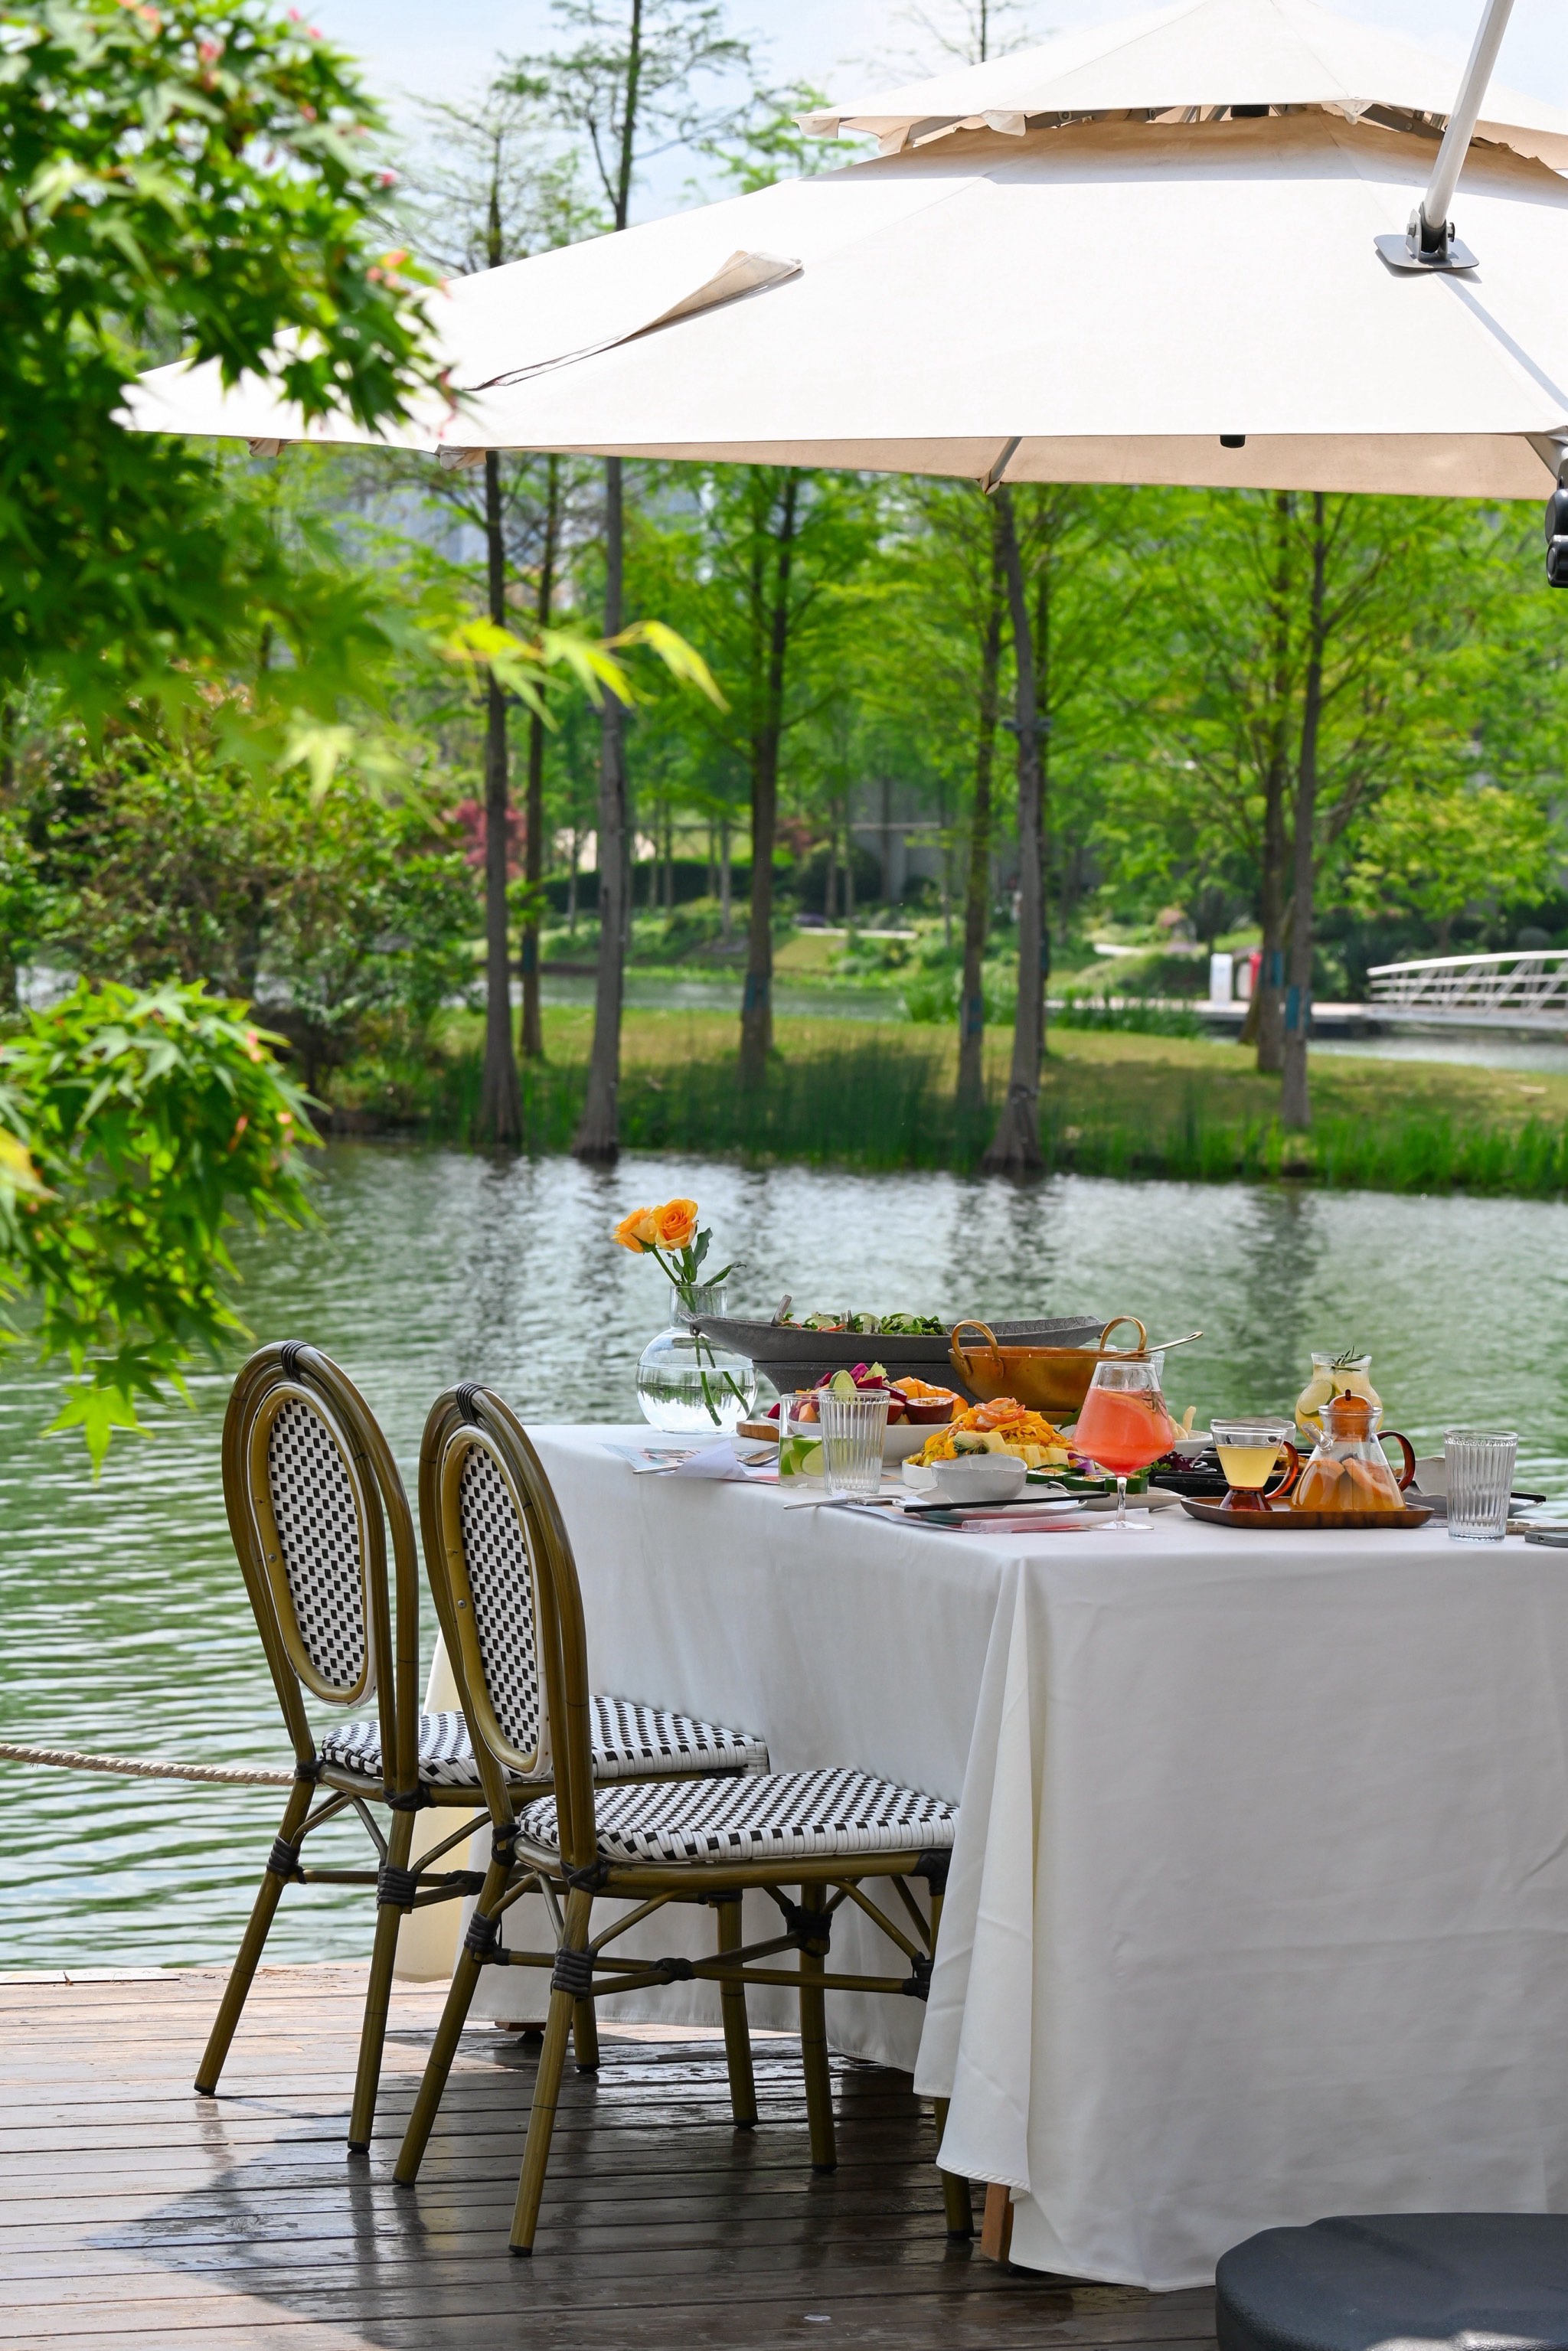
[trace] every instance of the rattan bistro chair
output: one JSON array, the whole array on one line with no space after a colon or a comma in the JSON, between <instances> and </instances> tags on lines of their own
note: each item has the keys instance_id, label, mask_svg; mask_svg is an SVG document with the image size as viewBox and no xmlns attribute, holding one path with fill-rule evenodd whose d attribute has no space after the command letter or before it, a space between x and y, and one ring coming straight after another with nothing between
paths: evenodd
<instances>
[{"instance_id":1,"label":"rattan bistro chair","mask_svg":"<svg viewBox=\"0 0 1568 2351\"><path fill-rule=\"evenodd\" d=\"M286 1884L331 1883L375 1889L376 1922L349 2134L350 2147L362 2153L370 2144L399 1927L410 1909L473 1892L481 1881L468 1872L433 1869L474 1827L477 1777L461 1714L422 1715L418 1683L419 1561L408 1501L385 1437L355 1387L328 1356L298 1341L266 1345L240 1371L224 1426L223 1477L229 1525L296 1760L296 1778L197 2075L197 2091L214 2095ZM326 1821L352 1809L375 1847L375 1867L311 1869L302 1860L303 1841ZM462 1806L465 1822L410 1866L415 1812L431 1803ZM376 1715L317 1741L306 1713L307 1698L345 1709L375 1699Z\"/></svg>"},{"instance_id":2,"label":"rattan bistro chair","mask_svg":"<svg viewBox=\"0 0 1568 2351\"><path fill-rule=\"evenodd\" d=\"M421 1711L419 1675L419 1562L412 1518L397 1468L377 1423L350 1381L323 1353L298 1342L263 1347L238 1374L225 1425L224 1480L229 1524L296 1758L296 1781L198 2073L197 2090L214 2094L286 1884L333 1883L375 1889L376 1924L348 2144L361 2153L369 2147L399 1928L409 1910L481 1891L483 1874L435 1867L485 1820L479 1768L460 1711ZM591 1771L605 1782L766 1771L767 1747L751 1735L619 1698L591 1700ZM302 1860L302 1841L321 1823L352 1807L375 1846L375 1868L311 1869ZM463 1822L413 1861L413 1815L429 1805L461 1808ZM307 1697L347 1709L373 1698L377 1712L315 1738L306 1713ZM592 2017L585 2013L580 2055L588 2061Z\"/></svg>"},{"instance_id":3,"label":"rattan bistro chair","mask_svg":"<svg viewBox=\"0 0 1568 2351\"><path fill-rule=\"evenodd\" d=\"M831 2171L835 2151L823 1994L833 1988L925 1997L956 1813L947 1803L848 1769L594 1790L584 1624L573 1555L549 1481L520 1423L494 1393L464 1385L437 1400L426 1426L420 1467L420 1510L426 1564L471 1731L492 1826L492 1855L394 2171L399 2184L413 2184L483 1963L549 1968L551 1990L510 2241L515 2254L533 2248L569 2030L603 1995L696 1978L718 1982L736 2121L744 2127L757 2119L744 1993L747 1981L798 1987L812 2167ZM608 1949L620 1935L674 1901L712 1904L718 1922L714 1959L647 1960L614 1957ZM826 1970L833 1914L847 1901L869 1914L903 1956L903 1972L883 1977ZM541 1894L556 1931L553 1950L531 1953L500 1947L501 1916L527 1892ZM779 1935L744 1947L740 1896L753 1887L769 1896L781 1913ZM949 2231L969 2234L968 2183L943 2176ZM591 1907L597 1895L632 1900L632 1909L592 1936ZM890 1878L903 1916L895 1918L863 1891L864 1879ZM930 1886L929 1921L906 1881L918 1876ZM553 1772L552 1794L517 1785ZM792 1951L800 1956L790 1970L767 1963Z\"/></svg>"}]
</instances>

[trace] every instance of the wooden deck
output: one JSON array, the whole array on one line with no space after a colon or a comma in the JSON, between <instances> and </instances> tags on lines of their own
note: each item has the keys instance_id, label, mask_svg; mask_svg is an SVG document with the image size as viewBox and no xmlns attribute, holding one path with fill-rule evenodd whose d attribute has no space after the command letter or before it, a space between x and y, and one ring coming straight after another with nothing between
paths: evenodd
<instances>
[{"instance_id":1,"label":"wooden deck","mask_svg":"<svg viewBox=\"0 0 1568 2351\"><path fill-rule=\"evenodd\" d=\"M193 2095L191 2073L223 1980L217 1971L89 1980L44 1976L0 1980L0 2344L118 2351L347 2351L364 2345L396 2351L766 2351L808 2340L850 2351L978 2351L978 2346L1211 2346L1211 2296L1068 2285L1003 2269L946 2241L932 2156L932 2122L900 2074L835 2063L841 2168L830 2179L810 2175L796 2044L781 2036L756 2043L761 2126L752 2136L730 2128L721 2047L713 2040L606 2027L597 2082L569 2074L535 2259L509 2259L505 2241L528 2108L534 2045L484 2027L468 2034L416 2195L393 2189L389 2168L440 2003L435 1991L400 1990L394 2003L377 2143L370 2160L350 2164L342 2147L362 1980L357 1969L271 1969L259 1979L218 2102Z\"/></svg>"}]
</instances>

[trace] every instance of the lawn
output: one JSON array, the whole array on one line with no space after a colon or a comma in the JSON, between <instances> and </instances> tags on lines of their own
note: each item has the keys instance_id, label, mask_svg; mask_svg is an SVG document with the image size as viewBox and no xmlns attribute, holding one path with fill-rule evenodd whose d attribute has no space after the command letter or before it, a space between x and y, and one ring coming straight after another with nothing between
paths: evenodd
<instances>
[{"instance_id":1,"label":"lawn","mask_svg":"<svg viewBox=\"0 0 1568 2351\"><path fill-rule=\"evenodd\" d=\"M1041 1096L1041 1141L1050 1165L1119 1176L1162 1175L1212 1180L1260 1177L1421 1191L1458 1188L1551 1197L1568 1190L1568 1079L1435 1062L1378 1061L1313 1051L1314 1127L1309 1135L1287 1134L1278 1123L1278 1081L1257 1074L1249 1051L1232 1044L1057 1028L1052 1031ZM956 1040L950 1028L780 1018L773 1074L760 1095L743 1094L735 1082L736 1019L727 1011L631 1009L625 1016L620 1113L627 1148L674 1149L868 1167L975 1166L988 1137L1006 1079L1010 1037L1003 1028L987 1032L987 1108L967 1118L955 1109ZM361 1118L461 1141L471 1132L478 1083L479 1023L467 1016L452 1021L434 1084L343 1087L340 1100ZM566 1150L580 1108L593 1016L587 1007L546 1012L547 1062L523 1073L526 1143L532 1151Z\"/></svg>"}]
</instances>

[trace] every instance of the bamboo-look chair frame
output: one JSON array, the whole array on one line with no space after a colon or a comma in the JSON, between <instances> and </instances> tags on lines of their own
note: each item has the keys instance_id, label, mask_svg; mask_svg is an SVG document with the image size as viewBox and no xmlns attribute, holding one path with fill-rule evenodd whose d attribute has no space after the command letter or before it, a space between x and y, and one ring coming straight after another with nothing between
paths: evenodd
<instances>
[{"instance_id":1,"label":"bamboo-look chair frame","mask_svg":"<svg viewBox=\"0 0 1568 2351\"><path fill-rule=\"evenodd\" d=\"M580 2065L597 2061L592 2011L597 1998L693 1979L718 1983L735 2121L744 2129L758 2119L745 2000L747 1983L795 1987L800 1997L803 2065L813 2170L830 2172L837 2166L823 1995L831 1989L925 1997L940 1920L947 1855L914 1850L858 1855L736 1862L622 1863L601 1855L596 1837L584 1614L571 1547L549 1478L518 1419L495 1393L465 1384L439 1397L427 1420L419 1464L419 1509L427 1572L465 1714L492 1824L492 1855L394 2170L397 2184L413 2186L483 1964L500 1963L550 1970L550 1997L510 2236L510 2251L525 2257L532 2252L570 2028L576 2027ZM532 1585L542 1717L538 1750L530 1759L509 1743L493 1706L472 1598L458 1487L468 1457L478 1447L499 1468L522 1528ZM718 1922L715 1958L646 1961L606 1956L607 1945L673 1901L712 1904ZM904 1977L829 1971L826 1964L832 1914L848 1900L868 1914L910 1964ZM553 1951L502 1949L500 1918L527 1893L541 1895L557 1933ZM522 1846L515 1804L549 1786L546 1756L553 1774L560 1838L559 1855ZM748 1888L767 1892L782 1912L783 1932L748 1946L742 1940L741 1897ZM973 2234L968 2181L942 2173L948 2233ZM590 1931L597 1895L634 1899L634 1908L595 1938ZM905 1916L901 1923L862 1891L864 1877L890 1878ZM905 1881L925 1878L931 1896L927 1918ZM800 1957L790 1970L767 1963L793 1949ZM800 1887L799 1907L783 1896L783 1886ZM538 1787L517 1786L530 1764Z\"/></svg>"},{"instance_id":2,"label":"bamboo-look chair frame","mask_svg":"<svg viewBox=\"0 0 1568 2351\"><path fill-rule=\"evenodd\" d=\"M242 1367L231 1395L223 1435L223 1483L231 1533L295 1757L295 1779L230 1977L197 2072L197 2092L214 2095L286 1884L335 1884L375 1889L376 1922L348 2139L351 2152L367 2152L371 2134L399 1929L408 1911L479 1891L479 1874L433 1868L483 1821L475 1787L423 1783L419 1774L419 1561L412 1518L399 1473L380 1426L352 1383L327 1355L302 1342L264 1345ZM303 1405L326 1430L344 1473L356 1514L365 1656L357 1679L333 1682L315 1662L295 1612L267 1468L268 1440L278 1416L290 1402ZM384 1773L380 1780L322 1757L308 1720L304 1694L344 1708L363 1703L373 1686ZM328 1820L352 1809L377 1852L377 1867L340 1869L307 1867L300 1855L303 1840ZM411 1863L415 1813L432 1804L462 1808L463 1824ZM372 1806L391 1812L384 1834Z\"/></svg>"}]
</instances>

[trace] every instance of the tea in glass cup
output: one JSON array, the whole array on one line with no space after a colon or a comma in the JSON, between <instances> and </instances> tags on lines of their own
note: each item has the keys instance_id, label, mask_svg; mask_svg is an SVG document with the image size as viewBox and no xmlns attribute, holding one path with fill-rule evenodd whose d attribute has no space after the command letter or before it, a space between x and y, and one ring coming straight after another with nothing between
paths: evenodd
<instances>
[{"instance_id":1,"label":"tea in glass cup","mask_svg":"<svg viewBox=\"0 0 1568 2351\"><path fill-rule=\"evenodd\" d=\"M1228 1512L1265 1511L1273 1500L1287 1493L1300 1471L1300 1458L1291 1439L1292 1423L1275 1417L1215 1419L1210 1429L1228 1489L1222 1507ZM1279 1483L1270 1488L1269 1480L1284 1458L1285 1475Z\"/></svg>"}]
</instances>

